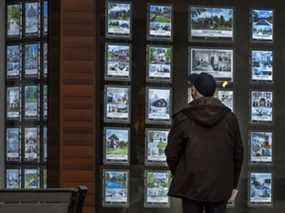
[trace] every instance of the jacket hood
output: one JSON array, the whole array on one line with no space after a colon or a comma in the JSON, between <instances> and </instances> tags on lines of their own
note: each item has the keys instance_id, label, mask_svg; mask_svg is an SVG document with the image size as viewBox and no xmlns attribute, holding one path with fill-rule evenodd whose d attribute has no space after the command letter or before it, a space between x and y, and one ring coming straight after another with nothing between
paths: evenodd
<instances>
[{"instance_id":1,"label":"jacket hood","mask_svg":"<svg viewBox=\"0 0 285 213\"><path fill-rule=\"evenodd\" d=\"M190 103L188 108L184 109L182 112L188 117L193 120L198 124L202 126L208 127L212 127L216 125L220 122L221 122L228 112L232 111L227 107L219 100L215 98L211 97L204 97L195 100Z\"/></svg>"}]
</instances>

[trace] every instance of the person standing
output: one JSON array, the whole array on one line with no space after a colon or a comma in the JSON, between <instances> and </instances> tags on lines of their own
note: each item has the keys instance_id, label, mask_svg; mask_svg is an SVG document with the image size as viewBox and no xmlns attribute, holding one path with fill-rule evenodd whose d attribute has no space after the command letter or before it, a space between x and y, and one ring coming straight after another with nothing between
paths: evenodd
<instances>
[{"instance_id":1,"label":"person standing","mask_svg":"<svg viewBox=\"0 0 285 213\"><path fill-rule=\"evenodd\" d=\"M183 209L183 213L202 213L204 208L209 213L224 213L229 199L233 200L236 195L243 161L243 144L237 117L234 113L217 99L213 97L216 90L216 82L212 75L205 73L193 74L190 77L192 101L188 107L173 115L173 123L168 138L168 143L165 152L168 166L173 176L168 195L182 199Z\"/></svg>"}]
</instances>

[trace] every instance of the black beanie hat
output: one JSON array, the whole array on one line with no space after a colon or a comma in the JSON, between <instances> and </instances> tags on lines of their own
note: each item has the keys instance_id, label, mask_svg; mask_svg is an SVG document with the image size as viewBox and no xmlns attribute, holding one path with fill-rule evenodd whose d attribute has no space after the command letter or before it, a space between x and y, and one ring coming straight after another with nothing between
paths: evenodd
<instances>
[{"instance_id":1,"label":"black beanie hat","mask_svg":"<svg viewBox=\"0 0 285 213\"><path fill-rule=\"evenodd\" d=\"M207 73L201 72L203 73L197 74L191 74L190 77L190 82L199 92L199 93L205 97L212 97L214 94L216 90L216 82L213 76Z\"/></svg>"}]
</instances>

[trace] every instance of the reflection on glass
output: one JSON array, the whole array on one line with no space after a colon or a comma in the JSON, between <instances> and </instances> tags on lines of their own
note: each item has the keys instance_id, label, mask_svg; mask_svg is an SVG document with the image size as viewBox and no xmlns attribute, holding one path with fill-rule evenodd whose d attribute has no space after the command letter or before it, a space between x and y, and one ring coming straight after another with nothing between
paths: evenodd
<instances>
[{"instance_id":1,"label":"reflection on glass","mask_svg":"<svg viewBox=\"0 0 285 213\"><path fill-rule=\"evenodd\" d=\"M24 159L27 161L34 161L39 160L40 149L39 145L40 143L39 132L39 128L35 127L30 127L32 128L25 128L24 136L25 148Z\"/></svg>"},{"instance_id":2,"label":"reflection on glass","mask_svg":"<svg viewBox=\"0 0 285 213\"><path fill-rule=\"evenodd\" d=\"M24 172L24 187L27 189L36 189L40 188L40 174L39 169L25 169Z\"/></svg>"},{"instance_id":3,"label":"reflection on glass","mask_svg":"<svg viewBox=\"0 0 285 213\"><path fill-rule=\"evenodd\" d=\"M37 2L33 2L29 3L25 3L25 35L28 36L36 36L40 34L40 4Z\"/></svg>"},{"instance_id":4,"label":"reflection on glass","mask_svg":"<svg viewBox=\"0 0 285 213\"><path fill-rule=\"evenodd\" d=\"M20 88L18 87L8 87L7 90L7 109L6 107L7 113L7 118L10 119L16 119L20 118L21 99L20 96Z\"/></svg>"},{"instance_id":5,"label":"reflection on glass","mask_svg":"<svg viewBox=\"0 0 285 213\"><path fill-rule=\"evenodd\" d=\"M26 118L31 117L38 117L39 113L39 104L38 106L39 100L39 87L37 86L25 86L25 116Z\"/></svg>"},{"instance_id":6,"label":"reflection on glass","mask_svg":"<svg viewBox=\"0 0 285 213\"><path fill-rule=\"evenodd\" d=\"M7 66L7 78L14 78L19 77L20 73L21 73L22 65L22 56L21 51L22 53L21 46L19 45L8 45L7 48Z\"/></svg>"},{"instance_id":7,"label":"reflection on glass","mask_svg":"<svg viewBox=\"0 0 285 213\"><path fill-rule=\"evenodd\" d=\"M6 172L6 188L9 189L17 189L21 188L21 173L20 169L7 169Z\"/></svg>"},{"instance_id":8,"label":"reflection on glass","mask_svg":"<svg viewBox=\"0 0 285 213\"><path fill-rule=\"evenodd\" d=\"M7 36L10 37L20 37L21 33L22 12L21 5L21 4L13 4L7 6Z\"/></svg>"},{"instance_id":9,"label":"reflection on glass","mask_svg":"<svg viewBox=\"0 0 285 213\"><path fill-rule=\"evenodd\" d=\"M6 150L7 161L18 161L20 160L21 148L20 129L19 128L7 128L6 131Z\"/></svg>"}]
</instances>

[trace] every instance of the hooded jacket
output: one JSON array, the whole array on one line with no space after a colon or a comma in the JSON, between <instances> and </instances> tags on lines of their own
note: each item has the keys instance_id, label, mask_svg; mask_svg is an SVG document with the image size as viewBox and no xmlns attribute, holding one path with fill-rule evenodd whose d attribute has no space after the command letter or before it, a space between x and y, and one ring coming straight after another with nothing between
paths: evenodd
<instances>
[{"instance_id":1,"label":"hooded jacket","mask_svg":"<svg viewBox=\"0 0 285 213\"><path fill-rule=\"evenodd\" d=\"M231 111L216 98L201 98L191 102L188 107L177 113L173 117L173 122L171 130L168 137L168 144L165 151L169 168L173 176L172 182L169 191L169 196L177 197L206 202L222 202L227 201L230 197L233 189L237 188L239 180L243 159L243 146L238 121L236 117Z\"/></svg>"}]
</instances>

